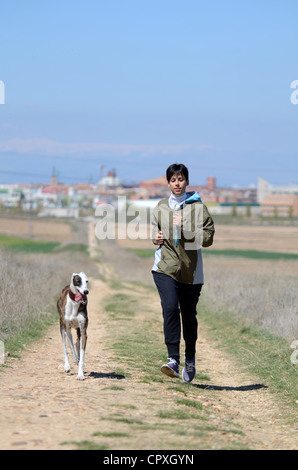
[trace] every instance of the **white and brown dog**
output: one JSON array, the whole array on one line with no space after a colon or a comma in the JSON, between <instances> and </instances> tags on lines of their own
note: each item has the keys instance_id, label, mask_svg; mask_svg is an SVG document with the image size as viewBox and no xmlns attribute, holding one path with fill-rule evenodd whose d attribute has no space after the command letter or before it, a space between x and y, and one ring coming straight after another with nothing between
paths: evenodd
<instances>
[{"instance_id":1,"label":"white and brown dog","mask_svg":"<svg viewBox=\"0 0 298 470\"><path fill-rule=\"evenodd\" d=\"M77 379L84 380L84 366L87 337L88 316L87 311L87 296L89 292L88 283L88 279L85 273L82 272L78 274L73 272L71 279L71 283L63 289L57 303L57 307L60 317L60 328L62 339L64 355L64 368L65 372L69 372L71 368L69 362L66 344L66 336L67 336L70 348L75 362L78 363L78 374ZM77 333L76 352L74 347L71 330L72 328L76 329Z\"/></svg>"}]
</instances>

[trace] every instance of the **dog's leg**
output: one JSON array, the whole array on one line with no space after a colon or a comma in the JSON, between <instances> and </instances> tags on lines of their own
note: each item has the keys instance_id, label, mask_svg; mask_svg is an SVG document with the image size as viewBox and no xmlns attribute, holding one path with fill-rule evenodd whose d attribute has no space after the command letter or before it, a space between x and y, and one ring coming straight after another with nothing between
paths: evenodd
<instances>
[{"instance_id":1,"label":"dog's leg","mask_svg":"<svg viewBox=\"0 0 298 470\"><path fill-rule=\"evenodd\" d=\"M77 363L78 363L79 360L74 347L72 335L70 328L68 331L67 329L67 336L69 344L73 357L74 362Z\"/></svg>"},{"instance_id":2,"label":"dog's leg","mask_svg":"<svg viewBox=\"0 0 298 470\"><path fill-rule=\"evenodd\" d=\"M87 329L84 325L80 330L80 356L77 379L80 380L85 380L84 373L84 368L85 354L87 339Z\"/></svg>"},{"instance_id":3,"label":"dog's leg","mask_svg":"<svg viewBox=\"0 0 298 470\"><path fill-rule=\"evenodd\" d=\"M66 344L66 332L64 327L61 327L61 332L63 348L64 356L64 368L65 372L69 372L71 369L69 362L68 354Z\"/></svg>"},{"instance_id":4,"label":"dog's leg","mask_svg":"<svg viewBox=\"0 0 298 470\"><path fill-rule=\"evenodd\" d=\"M77 353L77 357L80 358L80 347L81 331L79 327L75 330L77 330L77 338L76 347Z\"/></svg>"}]
</instances>

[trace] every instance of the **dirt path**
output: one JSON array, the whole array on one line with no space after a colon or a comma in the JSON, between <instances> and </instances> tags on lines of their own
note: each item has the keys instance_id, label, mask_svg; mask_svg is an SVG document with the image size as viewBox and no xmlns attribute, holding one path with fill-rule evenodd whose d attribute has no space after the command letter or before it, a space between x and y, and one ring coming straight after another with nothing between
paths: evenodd
<instances>
[{"instance_id":1,"label":"dirt path","mask_svg":"<svg viewBox=\"0 0 298 470\"><path fill-rule=\"evenodd\" d=\"M160 305L154 290L131 284L136 279L144 281L146 277L140 278L141 269L133 256L109 243L101 256L106 262L100 264L101 279L91 278L91 289L88 308L90 319L85 369L86 381L76 381L77 366L73 366L72 373L65 374L62 367L62 348L58 324L50 329L45 338L27 348L20 359L10 359L7 365L0 373L0 449L74 449L81 445L112 449L181 449L212 448L297 449L297 432L287 423L270 391L254 378L241 371L235 361L211 342L204 330L200 331L200 370L210 376L212 387L206 388L206 383L197 378L191 386L186 386L179 380L167 379L153 382L146 380L141 368L136 369L134 364L117 355L111 348L111 321L105 309L106 301L124 289L106 278L116 272L106 260L117 262L117 273L126 283L126 289L139 307L133 322L152 321L156 326L160 320ZM193 420L166 418L165 412L172 412L184 397L204 408L200 419ZM118 325L114 318L115 330L119 337L130 324L126 318ZM98 258L97 245L91 229L90 234L91 255ZM162 336L158 326L155 334Z\"/></svg>"}]
</instances>

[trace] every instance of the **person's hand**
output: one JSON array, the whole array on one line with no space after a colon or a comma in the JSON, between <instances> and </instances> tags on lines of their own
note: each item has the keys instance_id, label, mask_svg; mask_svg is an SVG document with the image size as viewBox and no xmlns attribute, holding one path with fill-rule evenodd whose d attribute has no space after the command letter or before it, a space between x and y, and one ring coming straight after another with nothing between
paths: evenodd
<instances>
[{"instance_id":1,"label":"person's hand","mask_svg":"<svg viewBox=\"0 0 298 470\"><path fill-rule=\"evenodd\" d=\"M180 224L182 220L182 216L178 213L174 213L173 218L173 225L176 226Z\"/></svg>"},{"instance_id":2,"label":"person's hand","mask_svg":"<svg viewBox=\"0 0 298 470\"><path fill-rule=\"evenodd\" d=\"M164 243L164 236L162 231L158 231L160 232L157 234L156 240L156 244L161 245Z\"/></svg>"}]
</instances>

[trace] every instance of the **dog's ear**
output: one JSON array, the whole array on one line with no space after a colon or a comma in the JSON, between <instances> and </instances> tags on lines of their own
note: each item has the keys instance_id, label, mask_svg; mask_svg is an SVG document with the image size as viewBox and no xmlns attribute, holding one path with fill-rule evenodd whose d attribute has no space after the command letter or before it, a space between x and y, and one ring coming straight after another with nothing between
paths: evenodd
<instances>
[{"instance_id":1,"label":"dog's ear","mask_svg":"<svg viewBox=\"0 0 298 470\"><path fill-rule=\"evenodd\" d=\"M72 275L71 282L72 282L74 286L80 286L82 281L80 275L76 273L73 273Z\"/></svg>"},{"instance_id":2,"label":"dog's ear","mask_svg":"<svg viewBox=\"0 0 298 470\"><path fill-rule=\"evenodd\" d=\"M82 282L81 276L78 274L74 273L73 277L72 278L73 285L77 287L80 286L81 286Z\"/></svg>"}]
</instances>

